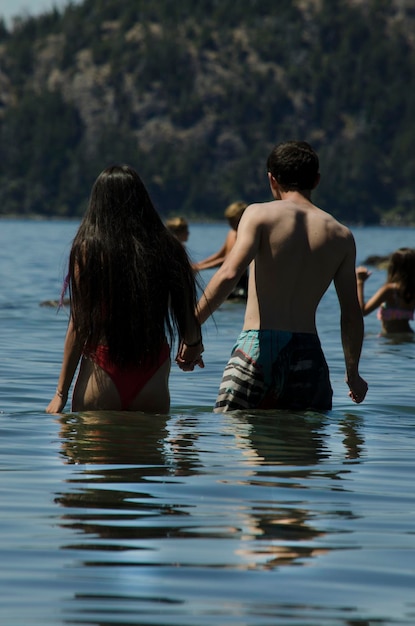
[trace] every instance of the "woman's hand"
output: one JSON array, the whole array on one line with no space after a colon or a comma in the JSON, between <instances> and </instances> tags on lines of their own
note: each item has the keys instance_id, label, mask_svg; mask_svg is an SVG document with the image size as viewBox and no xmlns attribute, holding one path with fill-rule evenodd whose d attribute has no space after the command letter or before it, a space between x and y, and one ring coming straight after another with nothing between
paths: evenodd
<instances>
[{"instance_id":1,"label":"woman's hand","mask_svg":"<svg viewBox=\"0 0 415 626\"><path fill-rule=\"evenodd\" d=\"M356 277L358 281L364 282L368 279L372 272L368 271L367 267L360 266L356 268Z\"/></svg>"},{"instance_id":2,"label":"woman's hand","mask_svg":"<svg viewBox=\"0 0 415 626\"><path fill-rule=\"evenodd\" d=\"M46 413L57 414L62 413L67 401L67 394L63 394L57 391L46 409Z\"/></svg>"}]
</instances>

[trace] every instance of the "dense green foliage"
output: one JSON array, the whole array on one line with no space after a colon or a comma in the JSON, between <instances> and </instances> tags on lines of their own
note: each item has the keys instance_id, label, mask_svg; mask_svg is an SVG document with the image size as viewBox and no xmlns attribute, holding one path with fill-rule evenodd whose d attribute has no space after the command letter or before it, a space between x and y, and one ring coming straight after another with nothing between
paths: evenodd
<instances>
[{"instance_id":1,"label":"dense green foliage","mask_svg":"<svg viewBox=\"0 0 415 626\"><path fill-rule=\"evenodd\" d=\"M391 0L368 0L361 3L349 0L247 0L237 3L226 0L86 0L80 5L69 4L62 14L55 10L39 17L16 20L10 32L0 23L0 214L78 215L84 211L91 184L101 169L112 162L126 162L137 168L162 214L219 217L227 203L242 198L249 202L270 199L265 170L266 157L274 144L285 139L306 139L320 152L322 181L313 198L318 204L343 220L356 223L415 222L415 122L413 114L415 97L414 10Z\"/></svg>"}]
</instances>

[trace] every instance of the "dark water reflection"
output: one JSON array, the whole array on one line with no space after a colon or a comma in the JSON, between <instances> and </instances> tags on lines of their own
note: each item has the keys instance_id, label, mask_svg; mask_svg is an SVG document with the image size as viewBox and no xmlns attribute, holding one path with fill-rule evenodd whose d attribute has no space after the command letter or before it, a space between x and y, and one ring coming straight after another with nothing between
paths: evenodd
<instances>
[{"instance_id":1,"label":"dark water reflection","mask_svg":"<svg viewBox=\"0 0 415 626\"><path fill-rule=\"evenodd\" d=\"M154 624L205 624L210 615L194 587L193 576L198 579L212 602L226 591L226 599L218 600L217 614L228 617L222 623L267 624L276 607L267 606L273 594L268 590L261 609L246 600L246 581L240 589L237 580L245 571L253 586L252 600L261 595L261 580L252 579L254 572L279 571L289 565L303 566L313 560L343 547L337 539L329 540L330 531L338 534L343 521L354 519L355 513L343 502L338 507L330 494L348 492L343 480L350 472L348 465L358 463L364 447L360 418L350 413L336 421L335 432L341 446L334 452L331 445L333 422L330 416L313 413L295 414L280 411L279 416L268 414L221 416L181 415L176 417L114 414L71 414L60 417L61 454L65 463L75 466L54 502L60 507L59 523L73 532L73 541L61 547L78 552L78 579L92 581L86 571L94 569L94 582L89 593L86 589L74 596L79 614L75 623L112 623L100 620L88 622L84 614L91 610L99 616L101 599L105 598L105 611L120 611L120 603L139 602L143 616L115 623ZM246 617L240 622L230 617L228 603L235 603L243 613L263 616L257 623ZM148 595L148 578L156 578L159 596ZM112 590L109 599L97 582L103 575ZM176 616L161 608L160 604L181 606ZM198 620L191 621L191 605L197 603ZM185 581L192 580L191 584L176 586L186 569ZM151 614L161 611L162 621L152 621ZM132 575L135 581L133 593L130 588ZM122 593L114 593L120 585Z\"/></svg>"},{"instance_id":2,"label":"dark water reflection","mask_svg":"<svg viewBox=\"0 0 415 626\"><path fill-rule=\"evenodd\" d=\"M67 510L62 517L64 524L89 535L93 535L105 540L105 546L101 543L75 544L70 547L97 550L101 549L118 551L131 549L127 541L141 539L180 536L180 527L174 528L176 519L187 515L185 508L174 503L162 501L154 496L153 489L154 482L163 479L170 480L175 476L188 476L195 472L197 459L192 451L193 432L180 440L169 438L167 428L168 417L104 413L98 414L83 414L62 416L61 423L62 456L66 462L87 466L68 480L71 490L58 496L55 501ZM145 522L149 517L152 521L155 517L169 520L168 526ZM181 447L186 454L179 454ZM97 464L100 468L94 469Z\"/></svg>"}]
</instances>

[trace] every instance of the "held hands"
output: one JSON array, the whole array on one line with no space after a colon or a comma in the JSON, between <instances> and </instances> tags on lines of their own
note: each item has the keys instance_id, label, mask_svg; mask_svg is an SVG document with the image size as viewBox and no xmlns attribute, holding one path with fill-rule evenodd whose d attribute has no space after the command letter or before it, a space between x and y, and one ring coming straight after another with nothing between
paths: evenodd
<instances>
[{"instance_id":1,"label":"held hands","mask_svg":"<svg viewBox=\"0 0 415 626\"><path fill-rule=\"evenodd\" d=\"M204 349L202 341L200 341L197 345L193 346L188 346L182 341L179 346L179 348L175 360L178 366L184 371L193 371L197 364L200 368L204 368L204 364L203 359L201 355L203 353Z\"/></svg>"},{"instance_id":2,"label":"held hands","mask_svg":"<svg viewBox=\"0 0 415 626\"><path fill-rule=\"evenodd\" d=\"M356 277L358 281L364 282L368 279L372 272L368 271L366 267L360 266L356 268Z\"/></svg>"},{"instance_id":3,"label":"held hands","mask_svg":"<svg viewBox=\"0 0 415 626\"><path fill-rule=\"evenodd\" d=\"M349 396L353 402L357 403L361 403L364 399L368 390L368 385L366 381L358 375L357 375L352 378L350 377L346 377L346 382L350 389Z\"/></svg>"}]
</instances>

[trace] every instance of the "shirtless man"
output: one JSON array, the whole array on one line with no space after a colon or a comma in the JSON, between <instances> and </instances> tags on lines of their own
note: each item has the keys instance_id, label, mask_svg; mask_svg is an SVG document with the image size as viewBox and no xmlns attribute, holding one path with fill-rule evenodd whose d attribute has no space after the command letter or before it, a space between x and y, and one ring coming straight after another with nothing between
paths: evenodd
<instances>
[{"instance_id":1,"label":"shirtless man","mask_svg":"<svg viewBox=\"0 0 415 626\"><path fill-rule=\"evenodd\" d=\"M306 142L288 142L276 146L267 160L268 176L274 201L250 205L245 211L239 225L236 243L223 264L209 282L198 304L198 318L202 324L223 302L241 275L250 264L248 296L243 329L224 372L215 408L217 412L241 409L265 409L272 408L329 410L332 405L332 390L327 366L316 330L315 318L318 304L333 280L341 309L340 327L346 368L346 381L351 399L357 403L363 402L367 391L367 383L360 377L358 368L363 339L363 320L357 296L355 272L355 243L350 230L311 202L311 191L319 182L319 160L313 149ZM199 363L200 355L181 345L176 360L182 370L190 371Z\"/></svg>"}]
</instances>

